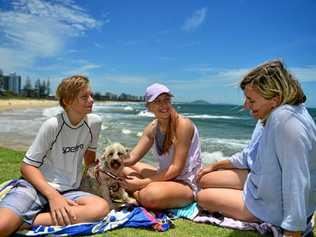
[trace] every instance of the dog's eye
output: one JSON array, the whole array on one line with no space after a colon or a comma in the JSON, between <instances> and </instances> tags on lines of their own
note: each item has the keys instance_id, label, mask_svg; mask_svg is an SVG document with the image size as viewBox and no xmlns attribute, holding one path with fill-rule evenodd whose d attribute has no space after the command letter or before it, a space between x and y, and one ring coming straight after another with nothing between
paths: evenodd
<instances>
[{"instance_id":1,"label":"dog's eye","mask_svg":"<svg viewBox=\"0 0 316 237\"><path fill-rule=\"evenodd\" d=\"M118 152L118 156L122 156L124 154L122 152Z\"/></svg>"},{"instance_id":2,"label":"dog's eye","mask_svg":"<svg viewBox=\"0 0 316 237\"><path fill-rule=\"evenodd\" d=\"M110 152L108 156L112 157L113 156L113 152Z\"/></svg>"}]
</instances>

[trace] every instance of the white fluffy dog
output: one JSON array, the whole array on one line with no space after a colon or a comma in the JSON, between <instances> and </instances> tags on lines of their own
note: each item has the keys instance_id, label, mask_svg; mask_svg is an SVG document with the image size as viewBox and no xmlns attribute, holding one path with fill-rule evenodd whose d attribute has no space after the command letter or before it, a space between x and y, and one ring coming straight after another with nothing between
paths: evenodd
<instances>
[{"instance_id":1,"label":"white fluffy dog","mask_svg":"<svg viewBox=\"0 0 316 237\"><path fill-rule=\"evenodd\" d=\"M112 143L104 149L103 153L98 159L98 165L91 167L84 173L80 187L80 190L92 193L102 197L106 199L114 208L112 200L120 200L124 203L134 203L135 200L129 197L127 193L121 186L119 182L120 178L120 174L124 166L123 161L127 154L127 150L124 146L119 143Z\"/></svg>"}]
</instances>

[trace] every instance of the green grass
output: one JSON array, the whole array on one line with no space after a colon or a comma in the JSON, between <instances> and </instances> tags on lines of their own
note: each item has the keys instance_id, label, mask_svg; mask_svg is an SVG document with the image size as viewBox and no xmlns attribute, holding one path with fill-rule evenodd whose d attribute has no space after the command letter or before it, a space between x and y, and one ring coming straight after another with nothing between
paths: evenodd
<instances>
[{"instance_id":1,"label":"green grass","mask_svg":"<svg viewBox=\"0 0 316 237\"><path fill-rule=\"evenodd\" d=\"M0 146L0 183L1 183L9 179L16 178L18 178L20 175L19 169L21 160L24 154L24 152L11 150L10 149L2 148Z\"/></svg>"},{"instance_id":2,"label":"green grass","mask_svg":"<svg viewBox=\"0 0 316 237\"><path fill-rule=\"evenodd\" d=\"M112 237L135 237L133 236L142 237L165 237L169 236L172 237L176 236L187 237L201 237L208 236L231 237L250 237L261 236L255 232L251 231L241 231L218 227L210 224L205 224L195 223L191 221L182 219L174 220L174 227L165 232L156 232L152 230L148 229L125 228L112 230L107 232L103 234L93 235L99 237L107 236ZM20 175L19 170L20 162L24 155L24 152L17 151L0 147L0 183L8 180L14 178L18 178ZM314 235L316 235L316 230L314 227Z\"/></svg>"}]
</instances>

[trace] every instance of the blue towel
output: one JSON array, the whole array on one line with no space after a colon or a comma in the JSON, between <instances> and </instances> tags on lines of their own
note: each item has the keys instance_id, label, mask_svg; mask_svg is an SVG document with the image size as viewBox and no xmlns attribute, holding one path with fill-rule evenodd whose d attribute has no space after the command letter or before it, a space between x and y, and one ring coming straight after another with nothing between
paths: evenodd
<instances>
[{"instance_id":1,"label":"blue towel","mask_svg":"<svg viewBox=\"0 0 316 237\"><path fill-rule=\"evenodd\" d=\"M170 223L169 219L166 214L161 217L157 218L151 214L145 209L141 207L126 207L119 211L112 210L103 220L97 222L87 223L83 223L65 226L36 226L32 227L32 230L28 230L17 232L18 236L44 236L48 235L61 236L67 236L86 235L99 234L120 227L146 228L150 228L159 231L167 231L170 227Z\"/></svg>"},{"instance_id":2,"label":"blue towel","mask_svg":"<svg viewBox=\"0 0 316 237\"><path fill-rule=\"evenodd\" d=\"M194 202L184 207L180 208L172 209L170 210L173 218L185 218L191 220L192 220L198 215L199 211L198 207L196 202Z\"/></svg>"}]
</instances>

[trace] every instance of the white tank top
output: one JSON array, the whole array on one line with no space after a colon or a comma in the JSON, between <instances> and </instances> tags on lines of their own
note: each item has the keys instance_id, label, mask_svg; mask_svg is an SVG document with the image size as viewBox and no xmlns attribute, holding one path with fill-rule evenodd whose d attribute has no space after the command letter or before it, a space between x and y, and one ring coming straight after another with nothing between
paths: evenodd
<instances>
[{"instance_id":1,"label":"white tank top","mask_svg":"<svg viewBox=\"0 0 316 237\"><path fill-rule=\"evenodd\" d=\"M201 153L201 149L199 135L198 130L194 124L194 133L189 150L187 160L184 168L180 175L175 178L175 180L182 181L190 186L194 192L198 191L196 179L197 173L201 167L202 163L200 155ZM155 135L153 150L154 154L157 160L159 165L158 172L162 170L166 170L170 165L172 161L174 152L174 144L170 147L169 151L164 154L160 155L157 150L156 137Z\"/></svg>"}]
</instances>

